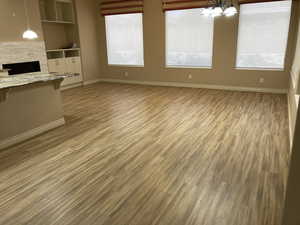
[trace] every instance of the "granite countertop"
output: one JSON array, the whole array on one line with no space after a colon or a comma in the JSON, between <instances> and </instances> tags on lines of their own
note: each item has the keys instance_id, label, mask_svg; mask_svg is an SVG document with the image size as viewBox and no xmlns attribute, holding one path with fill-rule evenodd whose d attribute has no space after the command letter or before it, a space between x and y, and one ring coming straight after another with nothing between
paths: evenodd
<instances>
[{"instance_id":1,"label":"granite countertop","mask_svg":"<svg viewBox=\"0 0 300 225\"><path fill-rule=\"evenodd\" d=\"M69 77L78 76L79 74L68 73L64 74L50 73L52 74L46 73L41 73L37 74L24 74L9 76L4 77L0 77L0 89L12 88L13 87L23 86L29 84L40 82L45 82L57 80L62 79Z\"/></svg>"}]
</instances>

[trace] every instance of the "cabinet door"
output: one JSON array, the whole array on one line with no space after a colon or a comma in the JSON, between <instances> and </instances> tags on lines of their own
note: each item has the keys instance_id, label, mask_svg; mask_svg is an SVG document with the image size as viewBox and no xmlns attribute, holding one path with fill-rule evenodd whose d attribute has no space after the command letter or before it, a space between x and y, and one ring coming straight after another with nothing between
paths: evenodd
<instances>
[{"instance_id":1,"label":"cabinet door","mask_svg":"<svg viewBox=\"0 0 300 225\"><path fill-rule=\"evenodd\" d=\"M56 66L56 60L55 59L51 59L49 60L48 61L48 69L50 73L53 72L58 72Z\"/></svg>"},{"instance_id":2,"label":"cabinet door","mask_svg":"<svg viewBox=\"0 0 300 225\"><path fill-rule=\"evenodd\" d=\"M82 82L83 79L82 78L81 64L80 57L68 57L70 58L66 58L67 71L71 73L77 73L80 75L78 76L72 77L72 79L74 83L77 82Z\"/></svg>"},{"instance_id":3,"label":"cabinet door","mask_svg":"<svg viewBox=\"0 0 300 225\"><path fill-rule=\"evenodd\" d=\"M49 72L64 73L66 72L66 63L65 59L52 59L48 60L48 66Z\"/></svg>"}]
</instances>

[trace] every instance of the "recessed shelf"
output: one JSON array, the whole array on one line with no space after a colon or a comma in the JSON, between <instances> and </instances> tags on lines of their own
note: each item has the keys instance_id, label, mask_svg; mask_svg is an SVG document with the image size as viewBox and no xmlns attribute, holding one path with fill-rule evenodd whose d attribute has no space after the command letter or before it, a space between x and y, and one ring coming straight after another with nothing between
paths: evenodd
<instances>
[{"instance_id":1,"label":"recessed shelf","mask_svg":"<svg viewBox=\"0 0 300 225\"><path fill-rule=\"evenodd\" d=\"M65 51L65 56L66 58L71 57L79 57L80 55L80 51L78 50L73 50L71 51Z\"/></svg>"},{"instance_id":2,"label":"recessed shelf","mask_svg":"<svg viewBox=\"0 0 300 225\"><path fill-rule=\"evenodd\" d=\"M74 15L73 2L70 0L39 0L40 4L40 9L42 22L47 23L69 24L74 24L75 18L74 20Z\"/></svg>"},{"instance_id":3,"label":"recessed shelf","mask_svg":"<svg viewBox=\"0 0 300 225\"><path fill-rule=\"evenodd\" d=\"M80 48L71 48L67 49L51 49L47 50L47 52L51 52L66 51L80 51Z\"/></svg>"},{"instance_id":4,"label":"recessed shelf","mask_svg":"<svg viewBox=\"0 0 300 225\"><path fill-rule=\"evenodd\" d=\"M47 58L50 59L66 58L73 57L79 57L80 55L80 48L73 48L69 49L59 49L47 50Z\"/></svg>"},{"instance_id":5,"label":"recessed shelf","mask_svg":"<svg viewBox=\"0 0 300 225\"><path fill-rule=\"evenodd\" d=\"M71 1L62 1L56 0L56 17L58 21L64 21L73 22L74 20L74 18L73 5Z\"/></svg>"}]
</instances>

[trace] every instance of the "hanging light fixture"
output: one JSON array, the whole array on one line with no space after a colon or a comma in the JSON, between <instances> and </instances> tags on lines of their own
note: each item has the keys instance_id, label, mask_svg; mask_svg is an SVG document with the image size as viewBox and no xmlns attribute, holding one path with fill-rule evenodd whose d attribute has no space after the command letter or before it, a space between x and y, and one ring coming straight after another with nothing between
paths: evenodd
<instances>
[{"instance_id":1,"label":"hanging light fixture","mask_svg":"<svg viewBox=\"0 0 300 225\"><path fill-rule=\"evenodd\" d=\"M232 0L228 1L230 0L209 0L209 5L212 5L212 7L210 7L203 9L202 14L205 16L217 17L223 15L224 15L227 17L233 16L233 15L237 14L237 10L234 5L233 6Z\"/></svg>"},{"instance_id":2,"label":"hanging light fixture","mask_svg":"<svg viewBox=\"0 0 300 225\"><path fill-rule=\"evenodd\" d=\"M221 6L217 6L213 8L211 15L213 17L221 16L223 14L223 10Z\"/></svg>"},{"instance_id":3,"label":"hanging light fixture","mask_svg":"<svg viewBox=\"0 0 300 225\"><path fill-rule=\"evenodd\" d=\"M205 16L210 16L212 13L212 9L213 11L212 7L208 7L210 8L205 8L202 10L202 14Z\"/></svg>"},{"instance_id":4,"label":"hanging light fixture","mask_svg":"<svg viewBox=\"0 0 300 225\"><path fill-rule=\"evenodd\" d=\"M31 40L39 38L38 37L38 36L36 32L30 29L29 18L27 4L26 5L26 0L24 0L25 15L26 17L27 26L27 30L24 32L22 37L24 38L22 39L27 39Z\"/></svg>"},{"instance_id":5,"label":"hanging light fixture","mask_svg":"<svg viewBox=\"0 0 300 225\"><path fill-rule=\"evenodd\" d=\"M228 17L232 16L236 14L237 14L237 10L232 4L231 6L225 9L224 11L224 15Z\"/></svg>"}]
</instances>

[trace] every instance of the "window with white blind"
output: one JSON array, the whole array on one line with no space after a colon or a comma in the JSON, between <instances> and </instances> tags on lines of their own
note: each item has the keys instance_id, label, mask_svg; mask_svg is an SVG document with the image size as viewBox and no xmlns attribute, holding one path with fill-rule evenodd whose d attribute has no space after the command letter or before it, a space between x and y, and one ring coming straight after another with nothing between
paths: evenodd
<instances>
[{"instance_id":1,"label":"window with white blind","mask_svg":"<svg viewBox=\"0 0 300 225\"><path fill-rule=\"evenodd\" d=\"M291 1L278 1L274 2L255 3L247 4L242 4L240 8L239 30L238 39L236 68L263 69L284 69L284 64L287 44L291 10Z\"/></svg>"},{"instance_id":2,"label":"window with white blind","mask_svg":"<svg viewBox=\"0 0 300 225\"><path fill-rule=\"evenodd\" d=\"M202 9L198 8L196 9L181 10L169 11L166 12L166 63L167 67L212 67L213 42L213 38L214 20L212 17L207 17L202 14Z\"/></svg>"},{"instance_id":3,"label":"window with white blind","mask_svg":"<svg viewBox=\"0 0 300 225\"><path fill-rule=\"evenodd\" d=\"M108 64L113 65L143 66L144 64L143 36L143 32L142 13L137 13L135 14L125 14L105 16L106 34L107 46L107 50Z\"/></svg>"}]
</instances>

